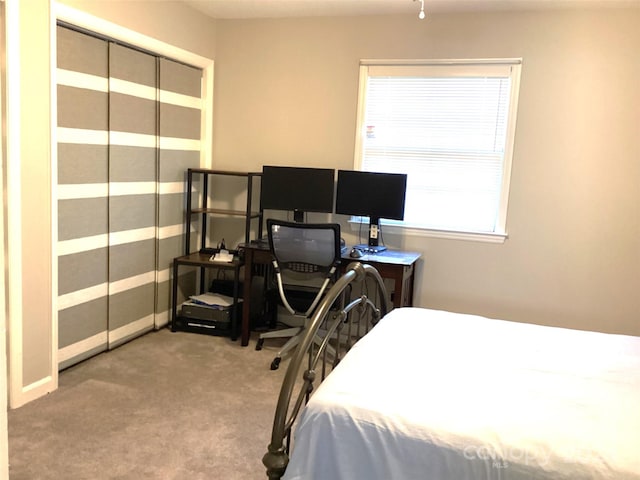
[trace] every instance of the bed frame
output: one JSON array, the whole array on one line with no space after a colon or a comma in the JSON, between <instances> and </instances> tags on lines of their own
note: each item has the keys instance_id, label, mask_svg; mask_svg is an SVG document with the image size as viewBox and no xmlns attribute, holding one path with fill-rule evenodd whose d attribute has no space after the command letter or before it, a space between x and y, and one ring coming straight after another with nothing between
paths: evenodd
<instances>
[{"instance_id":1,"label":"bed frame","mask_svg":"<svg viewBox=\"0 0 640 480\"><path fill-rule=\"evenodd\" d=\"M390 304L382 278L376 269L370 265L354 262L347 266L346 271L326 294L313 315L304 336L289 363L280 392L274 418L270 444L263 460L269 480L277 480L283 476L289 461L292 428L302 407L306 404L315 386L323 381L354 344L370 330L390 309ZM313 341L316 333L320 333L324 339L320 346ZM327 353L328 344L335 348L335 355ZM356 293L355 287L359 287L359 297L352 299ZM300 373L305 362L307 367Z\"/></svg>"}]
</instances>

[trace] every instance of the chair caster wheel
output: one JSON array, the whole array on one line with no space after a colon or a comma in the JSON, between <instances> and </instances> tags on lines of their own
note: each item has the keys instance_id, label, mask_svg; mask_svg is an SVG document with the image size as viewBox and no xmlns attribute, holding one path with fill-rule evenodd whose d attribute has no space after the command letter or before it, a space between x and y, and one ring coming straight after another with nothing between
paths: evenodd
<instances>
[{"instance_id":1,"label":"chair caster wheel","mask_svg":"<svg viewBox=\"0 0 640 480\"><path fill-rule=\"evenodd\" d=\"M262 349L264 341L264 339L258 339L257 344L256 342L255 350L259 351L260 350Z\"/></svg>"},{"instance_id":2,"label":"chair caster wheel","mask_svg":"<svg viewBox=\"0 0 640 480\"><path fill-rule=\"evenodd\" d=\"M280 367L279 366L281 359L280 357L276 357L272 362L270 368L272 370L276 370Z\"/></svg>"}]
</instances>

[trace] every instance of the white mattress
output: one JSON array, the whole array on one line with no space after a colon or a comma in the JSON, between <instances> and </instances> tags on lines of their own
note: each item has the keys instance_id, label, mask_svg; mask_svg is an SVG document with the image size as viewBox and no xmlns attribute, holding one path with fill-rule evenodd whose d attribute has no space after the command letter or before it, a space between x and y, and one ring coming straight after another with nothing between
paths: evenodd
<instances>
[{"instance_id":1,"label":"white mattress","mask_svg":"<svg viewBox=\"0 0 640 480\"><path fill-rule=\"evenodd\" d=\"M423 480L640 479L640 338L538 326L416 308L393 309L347 356L318 389L301 414L295 432L291 460L284 478L288 480Z\"/></svg>"}]
</instances>

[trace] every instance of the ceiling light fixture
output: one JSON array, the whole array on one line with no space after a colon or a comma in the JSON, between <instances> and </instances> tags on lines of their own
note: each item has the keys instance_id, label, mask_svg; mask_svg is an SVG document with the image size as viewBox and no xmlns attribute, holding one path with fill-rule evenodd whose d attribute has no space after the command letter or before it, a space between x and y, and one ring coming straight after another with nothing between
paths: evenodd
<instances>
[{"instance_id":1,"label":"ceiling light fixture","mask_svg":"<svg viewBox=\"0 0 640 480\"><path fill-rule=\"evenodd\" d=\"M418 17L421 20L425 18L424 4L424 0L419 0L420 1L421 5L421 8ZM414 0L414 1L418 1L418 0Z\"/></svg>"}]
</instances>

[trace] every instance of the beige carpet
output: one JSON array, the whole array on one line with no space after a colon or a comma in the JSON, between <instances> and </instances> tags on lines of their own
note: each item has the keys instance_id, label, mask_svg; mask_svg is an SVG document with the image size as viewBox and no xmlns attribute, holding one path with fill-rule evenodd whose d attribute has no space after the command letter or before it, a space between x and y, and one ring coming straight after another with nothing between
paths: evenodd
<instances>
[{"instance_id":1,"label":"beige carpet","mask_svg":"<svg viewBox=\"0 0 640 480\"><path fill-rule=\"evenodd\" d=\"M274 373L269 366L278 345L272 341L266 343L263 351L254 351L255 339L245 348L227 338L163 330L146 335L114 350L97 356L60 374L58 391L8 413L10 480L81 479L93 480L110 479L240 480L267 478L260 459L266 451L278 391L287 363Z\"/></svg>"}]
</instances>

